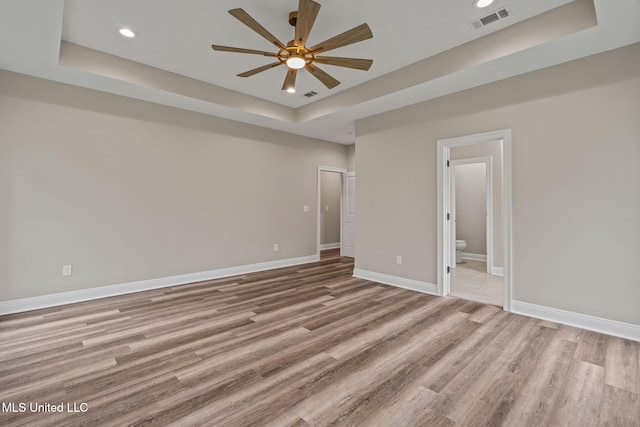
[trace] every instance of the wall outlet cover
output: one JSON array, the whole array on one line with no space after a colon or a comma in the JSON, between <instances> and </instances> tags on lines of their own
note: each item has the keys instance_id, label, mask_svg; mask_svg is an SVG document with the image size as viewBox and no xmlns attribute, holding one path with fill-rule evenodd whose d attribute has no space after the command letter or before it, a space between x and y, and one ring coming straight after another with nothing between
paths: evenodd
<instances>
[{"instance_id":1,"label":"wall outlet cover","mask_svg":"<svg viewBox=\"0 0 640 427\"><path fill-rule=\"evenodd\" d=\"M72 265L64 265L62 271L62 275L65 276L71 276L72 274Z\"/></svg>"}]
</instances>

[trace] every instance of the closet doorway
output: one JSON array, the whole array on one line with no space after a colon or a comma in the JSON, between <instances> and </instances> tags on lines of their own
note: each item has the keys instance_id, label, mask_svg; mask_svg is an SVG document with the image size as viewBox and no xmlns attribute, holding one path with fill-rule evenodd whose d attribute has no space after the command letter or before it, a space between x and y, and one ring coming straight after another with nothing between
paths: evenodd
<instances>
[{"instance_id":1,"label":"closet doorway","mask_svg":"<svg viewBox=\"0 0 640 427\"><path fill-rule=\"evenodd\" d=\"M355 233L355 207L353 212L348 211L350 206L355 206L355 173L347 173L346 169L330 167L318 166L317 185L317 259L320 260L321 251L340 248L340 256L347 256L354 257L355 248L353 243L356 235L351 236L350 232ZM352 183L354 188L349 192Z\"/></svg>"}]
</instances>

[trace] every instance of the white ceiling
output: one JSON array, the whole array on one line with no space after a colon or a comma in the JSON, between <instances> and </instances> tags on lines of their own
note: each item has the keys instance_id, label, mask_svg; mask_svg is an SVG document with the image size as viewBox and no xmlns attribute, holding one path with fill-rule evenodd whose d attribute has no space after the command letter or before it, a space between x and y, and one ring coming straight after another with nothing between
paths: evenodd
<instances>
[{"instance_id":1,"label":"white ceiling","mask_svg":"<svg viewBox=\"0 0 640 427\"><path fill-rule=\"evenodd\" d=\"M378 90L380 77L400 76L405 67L571 2L567 0L498 0L486 10L475 9L472 0L407 0L394 2L379 0L318 0L322 6L309 40L312 45L367 21L375 38L332 51L330 55L374 59L374 64L368 72L328 66L321 67L343 83L330 91L306 72L300 73L296 84L298 91L292 95L281 90L286 68L279 67L246 79L235 76L239 73L273 61L267 57L212 51L209 45L216 44L270 51L274 50L269 43L226 12L230 9L241 7L285 43L293 37L293 29L287 22L288 13L297 8L297 0L272 0L265 2L246 0L65 0L0 0L0 68L267 127L342 143L353 143L354 120L471 87L640 41L640 2L636 0L595 0L598 25L594 28L567 35L437 78L427 78L408 87L391 87L384 91ZM292 119L257 113L226 100L205 99L135 83L59 65L60 39L85 47L208 83L213 88L226 88L235 92L224 92L243 99L260 98L250 103L275 111L290 110ZM468 22L502 6L508 6L513 16L479 30L472 29ZM128 40L117 33L120 27L131 27L140 37ZM355 95L363 91L376 94L360 99ZM308 99L302 95L312 90L319 94Z\"/></svg>"},{"instance_id":2,"label":"white ceiling","mask_svg":"<svg viewBox=\"0 0 640 427\"><path fill-rule=\"evenodd\" d=\"M293 38L293 29L288 22L288 12L297 9L298 0L272 0L265 2L246 0L205 1L201 0L153 0L141 1L119 0L104 1L66 0L62 38L77 44L295 108L400 68L488 33L571 1L567 0L510 0L509 4L514 14L513 18L489 26L480 31L472 29L467 22L488 12L474 8L471 1L442 1L406 0L402 2L361 0L344 1L330 0L321 1L321 9L309 39L309 44L313 45L365 22L372 28L374 38L333 51L328 55L374 59L374 64L368 72L332 66L320 66L342 82L331 91L306 72L300 73L296 95L291 95L281 90L285 72L284 66L247 78L236 77L239 73L273 62L273 58L251 55L212 51L210 45L215 44L276 52L270 43L226 12L233 8L243 8L285 44ZM122 25L134 29L141 37L126 39L116 32ZM319 94L310 100L302 95L312 90Z\"/></svg>"}]
</instances>

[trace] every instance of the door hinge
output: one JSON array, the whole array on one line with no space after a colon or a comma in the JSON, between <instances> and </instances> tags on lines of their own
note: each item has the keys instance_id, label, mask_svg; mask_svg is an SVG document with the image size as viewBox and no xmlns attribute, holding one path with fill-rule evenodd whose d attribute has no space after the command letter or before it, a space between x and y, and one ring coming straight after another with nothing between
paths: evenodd
<instances>
[{"instance_id":1,"label":"door hinge","mask_svg":"<svg viewBox=\"0 0 640 427\"><path fill-rule=\"evenodd\" d=\"M451 161L447 160L447 167L450 167L450 162Z\"/></svg>"},{"instance_id":2,"label":"door hinge","mask_svg":"<svg viewBox=\"0 0 640 427\"><path fill-rule=\"evenodd\" d=\"M447 266L447 273L450 273L450 266Z\"/></svg>"},{"instance_id":3,"label":"door hinge","mask_svg":"<svg viewBox=\"0 0 640 427\"><path fill-rule=\"evenodd\" d=\"M447 213L447 220L450 220L450 213Z\"/></svg>"}]
</instances>

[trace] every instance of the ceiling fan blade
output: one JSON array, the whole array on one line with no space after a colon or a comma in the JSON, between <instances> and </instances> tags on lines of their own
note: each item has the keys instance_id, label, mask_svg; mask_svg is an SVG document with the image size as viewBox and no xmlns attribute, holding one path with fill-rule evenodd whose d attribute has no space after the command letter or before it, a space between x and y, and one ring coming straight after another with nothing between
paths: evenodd
<instances>
[{"instance_id":1,"label":"ceiling fan blade","mask_svg":"<svg viewBox=\"0 0 640 427\"><path fill-rule=\"evenodd\" d=\"M229 10L230 14L260 35L271 43L282 49L287 47L246 12L242 9L238 8L236 9Z\"/></svg>"},{"instance_id":2,"label":"ceiling fan blade","mask_svg":"<svg viewBox=\"0 0 640 427\"><path fill-rule=\"evenodd\" d=\"M335 87L341 83L336 79L317 67L312 64L307 64L306 68L311 74L319 80L327 87L331 89Z\"/></svg>"},{"instance_id":3,"label":"ceiling fan blade","mask_svg":"<svg viewBox=\"0 0 640 427\"><path fill-rule=\"evenodd\" d=\"M284 62L279 62L268 64L245 72L237 75L239 77L249 77L259 73L270 69L278 66L284 64Z\"/></svg>"},{"instance_id":4,"label":"ceiling fan blade","mask_svg":"<svg viewBox=\"0 0 640 427\"><path fill-rule=\"evenodd\" d=\"M371 66L374 60L366 59L347 58L337 57L327 57L317 56L314 61L318 63L330 65L335 66L344 67L367 71Z\"/></svg>"},{"instance_id":5,"label":"ceiling fan blade","mask_svg":"<svg viewBox=\"0 0 640 427\"><path fill-rule=\"evenodd\" d=\"M304 46L306 42L314 23L320 9L321 5L312 0L300 0L298 9L297 18L295 29L295 40L299 46Z\"/></svg>"},{"instance_id":6,"label":"ceiling fan blade","mask_svg":"<svg viewBox=\"0 0 640 427\"><path fill-rule=\"evenodd\" d=\"M295 84L297 73L297 69L294 69L288 68L287 71L283 86L282 85L282 90L286 90L291 88L295 88Z\"/></svg>"},{"instance_id":7,"label":"ceiling fan blade","mask_svg":"<svg viewBox=\"0 0 640 427\"><path fill-rule=\"evenodd\" d=\"M374 37L367 23L363 24L320 43L309 48L314 53L324 52L355 43Z\"/></svg>"},{"instance_id":8,"label":"ceiling fan blade","mask_svg":"<svg viewBox=\"0 0 640 427\"><path fill-rule=\"evenodd\" d=\"M215 45L211 45L212 49L216 51L222 51L240 53L253 54L274 57L278 56L274 53L263 51L248 49L231 47Z\"/></svg>"}]
</instances>

